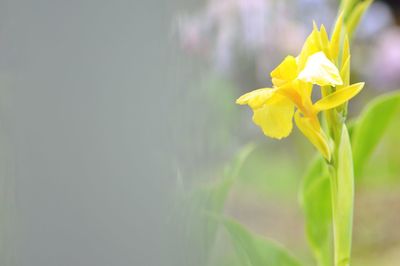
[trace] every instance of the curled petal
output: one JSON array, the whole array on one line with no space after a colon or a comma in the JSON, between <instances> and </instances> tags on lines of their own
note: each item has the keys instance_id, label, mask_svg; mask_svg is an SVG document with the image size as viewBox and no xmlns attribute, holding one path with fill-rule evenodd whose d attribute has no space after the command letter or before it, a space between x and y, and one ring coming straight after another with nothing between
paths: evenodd
<instances>
[{"instance_id":1,"label":"curled petal","mask_svg":"<svg viewBox=\"0 0 400 266\"><path fill-rule=\"evenodd\" d=\"M308 117L303 117L298 110L295 115L295 121L298 127L303 134L317 149L324 157L326 160L331 161L331 150L328 141L328 139L319 124L315 119Z\"/></svg>"},{"instance_id":2,"label":"curled petal","mask_svg":"<svg viewBox=\"0 0 400 266\"><path fill-rule=\"evenodd\" d=\"M322 111L334 108L339 106L343 104L348 101L360 92L364 86L365 82L360 82L340 89L331 94L328 95L320 100L314 104L314 108L318 111Z\"/></svg>"},{"instance_id":3,"label":"curled petal","mask_svg":"<svg viewBox=\"0 0 400 266\"><path fill-rule=\"evenodd\" d=\"M276 86L281 86L286 83L293 80L297 77L298 73L298 68L296 60L293 56L287 56L282 62L282 63L275 68L271 73L272 83Z\"/></svg>"},{"instance_id":4,"label":"curled petal","mask_svg":"<svg viewBox=\"0 0 400 266\"><path fill-rule=\"evenodd\" d=\"M238 98L236 101L237 104L243 105L247 104L253 109L259 108L270 100L274 94L275 90L276 89L268 88L261 88L263 89L258 89L245 94Z\"/></svg>"},{"instance_id":5,"label":"curled petal","mask_svg":"<svg viewBox=\"0 0 400 266\"><path fill-rule=\"evenodd\" d=\"M339 71L335 65L329 60L323 52L317 52L308 58L304 69L299 73L298 79L302 81L307 82L321 86L334 86L343 84Z\"/></svg>"},{"instance_id":6,"label":"curled petal","mask_svg":"<svg viewBox=\"0 0 400 266\"><path fill-rule=\"evenodd\" d=\"M276 94L274 96L275 100L267 104L266 104L260 108L254 110L253 121L257 125L262 129L264 134L272 138L281 139L288 136L291 132L293 127L293 122L292 122L294 110L294 105L290 100L283 96Z\"/></svg>"}]
</instances>

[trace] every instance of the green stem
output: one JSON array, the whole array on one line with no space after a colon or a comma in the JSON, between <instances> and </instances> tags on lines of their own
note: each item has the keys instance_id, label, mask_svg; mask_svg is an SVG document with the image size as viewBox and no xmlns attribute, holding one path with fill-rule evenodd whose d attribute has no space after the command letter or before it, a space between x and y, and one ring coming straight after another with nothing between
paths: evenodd
<instances>
[{"instance_id":1,"label":"green stem","mask_svg":"<svg viewBox=\"0 0 400 266\"><path fill-rule=\"evenodd\" d=\"M340 230L338 223L336 222L338 219L337 211L338 207L338 179L337 175L338 161L339 154L338 153L340 140L337 128L338 128L338 122L334 117L334 110L330 110L328 115L330 118L330 125L331 136L334 142L334 150L332 160L329 166L330 173L331 179L331 192L332 214L333 240L334 256L334 265L337 266L339 265L340 258L339 257L340 243L338 233Z\"/></svg>"},{"instance_id":2,"label":"green stem","mask_svg":"<svg viewBox=\"0 0 400 266\"><path fill-rule=\"evenodd\" d=\"M336 213L338 200L337 197L337 176L335 167L333 165L329 165L329 169L331 178L330 180L331 194L332 214L332 225L333 237L334 261L334 265L338 265L339 258L338 257L338 252L337 252L340 248L339 242L338 239L338 232L337 223L335 222L337 219L337 211Z\"/></svg>"},{"instance_id":3,"label":"green stem","mask_svg":"<svg viewBox=\"0 0 400 266\"><path fill-rule=\"evenodd\" d=\"M343 122L335 121L336 123L333 127L335 132L332 136L335 144L333 160L329 166L331 177L332 216L334 251L334 266L349 266L350 262L352 235L352 227L354 203L354 180L352 156L351 146L346 126Z\"/></svg>"}]
</instances>

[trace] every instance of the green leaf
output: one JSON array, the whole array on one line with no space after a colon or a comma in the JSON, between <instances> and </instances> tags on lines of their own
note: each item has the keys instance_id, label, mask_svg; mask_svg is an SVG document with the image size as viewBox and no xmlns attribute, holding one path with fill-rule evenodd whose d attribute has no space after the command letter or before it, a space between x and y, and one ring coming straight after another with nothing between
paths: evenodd
<instances>
[{"instance_id":1,"label":"green leaf","mask_svg":"<svg viewBox=\"0 0 400 266\"><path fill-rule=\"evenodd\" d=\"M339 11L341 13L343 13L344 20L347 21L350 14L351 16L352 12L357 4L359 4L357 3L363 0L341 0Z\"/></svg>"},{"instance_id":2,"label":"green leaf","mask_svg":"<svg viewBox=\"0 0 400 266\"><path fill-rule=\"evenodd\" d=\"M182 207L186 210L184 219L188 220L185 230L185 234L189 239L191 241L195 241L197 253L201 254L200 259L194 259L195 261L203 260L207 260L215 242L219 225L219 221L209 217L214 216L219 217L224 209L225 203L230 191L236 180L244 163L255 148L255 144L249 144L242 148L232 162L228 165L222 178L205 186L198 188L190 194L189 198L185 198L183 201L186 207ZM205 262L197 262L201 265L205 265Z\"/></svg>"},{"instance_id":3,"label":"green leaf","mask_svg":"<svg viewBox=\"0 0 400 266\"><path fill-rule=\"evenodd\" d=\"M334 192L333 217L334 223L333 223L335 243L334 247L335 251L335 265L340 266L348 266L350 263L352 236L353 213L354 197L354 183L353 166L351 145L349 135L346 126L343 125L338 152L338 158L335 182L332 183Z\"/></svg>"},{"instance_id":4,"label":"green leaf","mask_svg":"<svg viewBox=\"0 0 400 266\"><path fill-rule=\"evenodd\" d=\"M185 228L182 230L186 241L188 241L188 245L195 247L184 251L189 252L195 250L194 254L187 254L192 261L187 262L192 265L206 265L209 259L216 240L216 236L220 225L219 221L209 217L214 216L220 216L224 209L225 203L230 191L238 177L241 169L248 157L254 149L255 144L249 144L240 150L232 161L226 167L222 177L208 184L198 187L187 195L183 194L176 208L178 212L174 214L174 219L180 219L185 221Z\"/></svg>"},{"instance_id":5,"label":"green leaf","mask_svg":"<svg viewBox=\"0 0 400 266\"><path fill-rule=\"evenodd\" d=\"M350 39L354 33L362 17L370 5L372 4L373 0L366 0L364 1L360 1L352 10L349 14L348 20L346 20L347 31Z\"/></svg>"},{"instance_id":6,"label":"green leaf","mask_svg":"<svg viewBox=\"0 0 400 266\"><path fill-rule=\"evenodd\" d=\"M211 185L203 190L207 197L206 207L204 206L206 211L215 215L219 215L223 210L226 200L230 190L237 179L242 168L244 164L250 155L255 149L256 146L252 143L250 143L240 150L233 161L228 167L225 172L223 179L216 183L211 184Z\"/></svg>"},{"instance_id":7,"label":"green leaf","mask_svg":"<svg viewBox=\"0 0 400 266\"><path fill-rule=\"evenodd\" d=\"M227 230L239 255L245 263L243 265L256 266L301 266L302 264L291 255L282 247L276 243L263 237L250 232L242 225L231 219L223 219L223 224Z\"/></svg>"},{"instance_id":8,"label":"green leaf","mask_svg":"<svg viewBox=\"0 0 400 266\"><path fill-rule=\"evenodd\" d=\"M355 122L352 134L353 157L355 174L356 178L360 178L364 166L367 162L375 148L379 142L389 124L390 124L398 110L400 103L400 91L390 93L381 96L375 99L366 106L357 121Z\"/></svg>"},{"instance_id":9,"label":"green leaf","mask_svg":"<svg viewBox=\"0 0 400 266\"><path fill-rule=\"evenodd\" d=\"M331 266L333 261L332 252L332 219L331 196L330 175L325 162L322 158L318 157L311 164L306 174L303 179L303 183L301 189L300 198L304 212L307 238L316 260L319 266Z\"/></svg>"}]
</instances>

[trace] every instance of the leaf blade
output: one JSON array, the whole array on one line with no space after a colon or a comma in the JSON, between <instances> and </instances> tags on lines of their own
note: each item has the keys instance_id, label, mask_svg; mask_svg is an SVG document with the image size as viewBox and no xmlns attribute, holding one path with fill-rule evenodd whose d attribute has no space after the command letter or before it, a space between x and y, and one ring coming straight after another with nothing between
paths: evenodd
<instances>
[{"instance_id":1,"label":"leaf blade","mask_svg":"<svg viewBox=\"0 0 400 266\"><path fill-rule=\"evenodd\" d=\"M285 249L274 242L250 232L244 226L233 220L225 218L222 222L230 236L236 248L241 251L240 253L246 255L250 266L301 266L302 264L285 250Z\"/></svg>"},{"instance_id":2,"label":"leaf blade","mask_svg":"<svg viewBox=\"0 0 400 266\"><path fill-rule=\"evenodd\" d=\"M353 9L349 14L350 14L348 20L346 21L347 31L350 38L352 37L365 12L366 12L370 5L372 4L373 0L367 0L365 1L360 1Z\"/></svg>"},{"instance_id":3,"label":"leaf blade","mask_svg":"<svg viewBox=\"0 0 400 266\"><path fill-rule=\"evenodd\" d=\"M370 157L372 153L382 137L387 128L399 109L400 103L400 91L396 91L396 92L383 95L378 97L372 101L365 107L357 121L355 122L352 135L352 140L353 154L355 177L360 178L362 174L363 167Z\"/></svg>"},{"instance_id":4,"label":"leaf blade","mask_svg":"<svg viewBox=\"0 0 400 266\"><path fill-rule=\"evenodd\" d=\"M310 165L302 183L300 197L305 217L305 222L307 239L311 248L318 265L321 266L328 266L332 265L332 224L331 222L332 218L331 197L330 176L324 161L319 156Z\"/></svg>"}]
</instances>

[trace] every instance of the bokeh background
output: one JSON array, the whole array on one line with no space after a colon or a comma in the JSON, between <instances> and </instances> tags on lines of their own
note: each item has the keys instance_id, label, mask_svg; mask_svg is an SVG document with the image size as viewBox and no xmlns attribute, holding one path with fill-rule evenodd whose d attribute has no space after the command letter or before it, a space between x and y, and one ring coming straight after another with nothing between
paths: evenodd
<instances>
[{"instance_id":1,"label":"bokeh background","mask_svg":"<svg viewBox=\"0 0 400 266\"><path fill-rule=\"evenodd\" d=\"M0 7L0 265L11 266L126 266L207 266L241 265L227 236L207 215L207 208L217 208L225 215L236 219L254 232L276 240L311 265L312 258L306 244L302 211L298 202L298 191L303 173L314 154L313 148L297 130L287 139L280 141L267 139L251 121L251 110L234 104L235 99L244 92L269 85L269 72L288 54L297 54L314 21L330 28L336 16L338 0L182 0L161 1L49 0L1 0ZM388 130L361 177L357 181L353 260L353 266L400 266L400 135L400 115ZM375 1L363 20L352 47L353 81L366 80L366 88L351 104L350 117L357 117L365 104L377 95L400 88L400 50L399 3L394 1ZM225 202L212 199L213 190L229 182Z\"/></svg>"}]
</instances>

